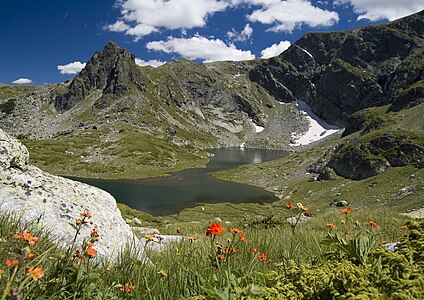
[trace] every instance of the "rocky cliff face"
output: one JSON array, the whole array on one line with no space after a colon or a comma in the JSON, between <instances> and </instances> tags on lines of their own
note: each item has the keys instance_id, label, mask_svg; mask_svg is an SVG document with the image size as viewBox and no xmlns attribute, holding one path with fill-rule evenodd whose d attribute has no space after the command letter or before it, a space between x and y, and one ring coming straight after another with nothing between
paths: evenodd
<instances>
[{"instance_id":1,"label":"rocky cliff face","mask_svg":"<svg viewBox=\"0 0 424 300\"><path fill-rule=\"evenodd\" d=\"M110 194L94 187L57 176L50 175L33 166L29 165L29 157L27 149L18 141L0 129L0 211L14 214L18 217L23 226L34 225L44 229L50 233L50 237L56 239L59 245L64 249L71 244L76 231L71 225L80 217L80 213L87 209L93 217L92 219L93 225L85 224L77 240L80 244L84 238L89 238L92 228L96 228L100 235L100 240L94 245L101 257L115 258L128 243L133 242L133 235L130 228L122 218L114 199Z\"/></svg>"},{"instance_id":2,"label":"rocky cliff face","mask_svg":"<svg viewBox=\"0 0 424 300\"><path fill-rule=\"evenodd\" d=\"M250 78L269 91L278 100L288 102L297 99L305 101L310 104L315 113L330 122L341 126L345 126L350 115L364 108L382 105L390 103L396 103L395 107L405 107L413 103L421 102L416 100L422 98L423 89L422 84L409 88L414 84L423 80L424 16L424 11L393 22L387 25L368 26L358 30L328 33L309 33L303 37L279 56L262 62L250 72ZM405 89L411 89L407 94Z\"/></svg>"}]
</instances>

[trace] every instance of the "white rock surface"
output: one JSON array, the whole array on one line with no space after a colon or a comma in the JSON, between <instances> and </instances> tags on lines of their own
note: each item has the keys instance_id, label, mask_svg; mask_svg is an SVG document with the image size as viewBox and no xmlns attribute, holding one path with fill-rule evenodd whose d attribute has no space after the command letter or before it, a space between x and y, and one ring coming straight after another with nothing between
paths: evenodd
<instances>
[{"instance_id":1,"label":"white rock surface","mask_svg":"<svg viewBox=\"0 0 424 300\"><path fill-rule=\"evenodd\" d=\"M69 223L75 224L76 219L81 218L80 213L87 209L92 216L92 224L85 224L77 242L81 243L84 238L89 238L92 228L96 227L100 235L99 240L94 244L100 258L114 258L129 243L135 245L138 241L134 236L128 224L124 221L113 197L108 193L95 187L61 177L48 174L33 166L28 165L29 157L27 149L18 141L0 129L0 212L14 213L19 217L22 224L30 224L35 225L48 231L50 236L57 240L58 245L65 249L70 246L76 231Z\"/></svg>"}]
</instances>

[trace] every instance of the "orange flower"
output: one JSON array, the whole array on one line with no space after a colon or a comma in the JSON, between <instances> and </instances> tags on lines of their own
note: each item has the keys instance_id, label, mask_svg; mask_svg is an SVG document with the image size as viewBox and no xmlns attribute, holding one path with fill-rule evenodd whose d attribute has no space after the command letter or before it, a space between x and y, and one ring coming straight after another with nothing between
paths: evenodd
<instances>
[{"instance_id":1,"label":"orange flower","mask_svg":"<svg viewBox=\"0 0 424 300\"><path fill-rule=\"evenodd\" d=\"M131 285L129 284L125 284L121 287L121 291L125 293L130 293L133 291L134 287Z\"/></svg>"},{"instance_id":2,"label":"orange flower","mask_svg":"<svg viewBox=\"0 0 424 300\"><path fill-rule=\"evenodd\" d=\"M76 224L78 226L82 225L82 220L81 219L77 219Z\"/></svg>"},{"instance_id":3,"label":"orange flower","mask_svg":"<svg viewBox=\"0 0 424 300\"><path fill-rule=\"evenodd\" d=\"M93 248L90 247L86 249L86 252L87 256L91 258L96 256L98 255L97 250L96 250Z\"/></svg>"},{"instance_id":4,"label":"orange flower","mask_svg":"<svg viewBox=\"0 0 424 300\"><path fill-rule=\"evenodd\" d=\"M309 209L308 208L304 206L299 202L295 205L297 205L298 209L303 210L301 211L305 212Z\"/></svg>"},{"instance_id":5,"label":"orange flower","mask_svg":"<svg viewBox=\"0 0 424 300\"><path fill-rule=\"evenodd\" d=\"M223 261L225 260L225 255L217 255L218 260Z\"/></svg>"},{"instance_id":6,"label":"orange flower","mask_svg":"<svg viewBox=\"0 0 424 300\"><path fill-rule=\"evenodd\" d=\"M260 255L259 258L261 260L266 260L268 257L269 256L265 253L264 253Z\"/></svg>"},{"instance_id":7,"label":"orange flower","mask_svg":"<svg viewBox=\"0 0 424 300\"><path fill-rule=\"evenodd\" d=\"M259 253L260 252L259 248L255 248L251 251L254 253Z\"/></svg>"},{"instance_id":8,"label":"orange flower","mask_svg":"<svg viewBox=\"0 0 424 300\"><path fill-rule=\"evenodd\" d=\"M232 246L230 249L230 251L234 253L237 252L237 251L236 247Z\"/></svg>"},{"instance_id":9,"label":"orange flower","mask_svg":"<svg viewBox=\"0 0 424 300\"><path fill-rule=\"evenodd\" d=\"M239 236L242 242L246 243L247 241L247 239L242 235L244 234L240 233Z\"/></svg>"},{"instance_id":10,"label":"orange flower","mask_svg":"<svg viewBox=\"0 0 424 300\"><path fill-rule=\"evenodd\" d=\"M93 228L91 233L91 237L95 239L99 238L99 235L96 229L97 228Z\"/></svg>"},{"instance_id":11,"label":"orange flower","mask_svg":"<svg viewBox=\"0 0 424 300\"><path fill-rule=\"evenodd\" d=\"M37 255L33 253L28 253L27 258L29 259L33 259L37 257Z\"/></svg>"},{"instance_id":12,"label":"orange flower","mask_svg":"<svg viewBox=\"0 0 424 300\"><path fill-rule=\"evenodd\" d=\"M87 209L85 209L83 213L79 214L82 216L80 217L85 217L89 219L93 217L89 214L89 213Z\"/></svg>"},{"instance_id":13,"label":"orange flower","mask_svg":"<svg viewBox=\"0 0 424 300\"><path fill-rule=\"evenodd\" d=\"M32 278L35 282L36 281L40 278L44 276L44 272L42 268L38 267L36 268L33 266L32 266L26 270L26 274L27 276Z\"/></svg>"},{"instance_id":14,"label":"orange flower","mask_svg":"<svg viewBox=\"0 0 424 300\"><path fill-rule=\"evenodd\" d=\"M239 234L243 233L243 230L235 228L231 228L230 230L232 234L233 232L235 234L239 233Z\"/></svg>"},{"instance_id":15,"label":"orange flower","mask_svg":"<svg viewBox=\"0 0 424 300\"><path fill-rule=\"evenodd\" d=\"M214 224L211 224L211 228L207 229L206 234L208 236L213 235L213 236L222 234L222 233L226 232L226 229L221 226L221 224L216 223L212 223Z\"/></svg>"},{"instance_id":16,"label":"orange flower","mask_svg":"<svg viewBox=\"0 0 424 300\"><path fill-rule=\"evenodd\" d=\"M404 230L408 229L409 228L405 225L401 226L400 228Z\"/></svg>"},{"instance_id":17,"label":"orange flower","mask_svg":"<svg viewBox=\"0 0 424 300\"><path fill-rule=\"evenodd\" d=\"M6 260L5 264L6 262L6 264L9 268L18 264L18 259L14 259L13 261L9 260Z\"/></svg>"},{"instance_id":18,"label":"orange flower","mask_svg":"<svg viewBox=\"0 0 424 300\"><path fill-rule=\"evenodd\" d=\"M176 229L177 233L181 233L183 230L183 229L179 227Z\"/></svg>"},{"instance_id":19,"label":"orange flower","mask_svg":"<svg viewBox=\"0 0 424 300\"><path fill-rule=\"evenodd\" d=\"M285 206L285 208L290 209L292 208L292 203L289 201Z\"/></svg>"},{"instance_id":20,"label":"orange flower","mask_svg":"<svg viewBox=\"0 0 424 300\"><path fill-rule=\"evenodd\" d=\"M373 221L369 221L369 225L373 228L378 228L378 227L377 223Z\"/></svg>"},{"instance_id":21,"label":"orange flower","mask_svg":"<svg viewBox=\"0 0 424 300\"><path fill-rule=\"evenodd\" d=\"M338 213L340 214L346 214L354 212L353 211L353 209L349 207L348 208L344 208L343 210Z\"/></svg>"},{"instance_id":22,"label":"orange flower","mask_svg":"<svg viewBox=\"0 0 424 300\"><path fill-rule=\"evenodd\" d=\"M13 235L13 238L20 239L25 239L31 246L35 245L36 241L37 243L39 239L38 237L33 237L28 230L25 230L21 233L23 234L17 234L17 233Z\"/></svg>"},{"instance_id":23,"label":"orange flower","mask_svg":"<svg viewBox=\"0 0 424 300\"><path fill-rule=\"evenodd\" d=\"M87 247L93 247L94 245L94 243L87 242L85 243Z\"/></svg>"},{"instance_id":24,"label":"orange flower","mask_svg":"<svg viewBox=\"0 0 424 300\"><path fill-rule=\"evenodd\" d=\"M83 260L84 257L82 256L80 251L77 249L75 249L75 257L80 260Z\"/></svg>"},{"instance_id":25,"label":"orange flower","mask_svg":"<svg viewBox=\"0 0 424 300\"><path fill-rule=\"evenodd\" d=\"M327 226L328 227L331 229L336 227L337 226L333 223L328 223Z\"/></svg>"}]
</instances>

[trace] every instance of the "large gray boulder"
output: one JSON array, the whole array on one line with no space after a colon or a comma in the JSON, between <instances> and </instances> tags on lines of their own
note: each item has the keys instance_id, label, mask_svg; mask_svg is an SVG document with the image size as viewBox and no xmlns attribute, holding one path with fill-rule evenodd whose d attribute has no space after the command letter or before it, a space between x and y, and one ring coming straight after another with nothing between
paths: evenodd
<instances>
[{"instance_id":1,"label":"large gray boulder","mask_svg":"<svg viewBox=\"0 0 424 300\"><path fill-rule=\"evenodd\" d=\"M88 210L92 217L92 223L84 224L76 244L81 245L84 239L88 239L93 228L96 228L100 236L94 247L98 252L100 258L116 258L119 253L129 243L135 245L134 236L130 228L123 219L114 199L109 193L94 187L78 182L46 173L35 167L28 164L29 157L27 149L18 141L0 129L0 212L14 214L18 216L23 228L32 225L43 229L49 232L49 236L55 239L60 247L65 249L70 246L75 234L75 229L69 224L74 224L84 210Z\"/></svg>"}]
</instances>

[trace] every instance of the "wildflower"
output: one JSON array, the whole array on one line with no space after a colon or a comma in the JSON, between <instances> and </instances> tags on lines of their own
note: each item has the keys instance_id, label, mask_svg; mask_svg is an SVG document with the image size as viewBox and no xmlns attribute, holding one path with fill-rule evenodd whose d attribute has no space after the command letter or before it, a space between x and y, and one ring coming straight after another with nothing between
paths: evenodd
<instances>
[{"instance_id":1,"label":"wildflower","mask_svg":"<svg viewBox=\"0 0 424 300\"><path fill-rule=\"evenodd\" d=\"M91 233L91 237L95 239L99 238L99 235L96 229L97 228L93 228Z\"/></svg>"},{"instance_id":2,"label":"wildflower","mask_svg":"<svg viewBox=\"0 0 424 300\"><path fill-rule=\"evenodd\" d=\"M148 241L154 241L154 237L151 235L147 234L143 237Z\"/></svg>"},{"instance_id":3,"label":"wildflower","mask_svg":"<svg viewBox=\"0 0 424 300\"><path fill-rule=\"evenodd\" d=\"M237 251L236 247L232 246L230 249L230 251L234 253L237 252Z\"/></svg>"},{"instance_id":4,"label":"wildflower","mask_svg":"<svg viewBox=\"0 0 424 300\"><path fill-rule=\"evenodd\" d=\"M328 222L327 227L331 229L336 227L337 226L333 223L329 223Z\"/></svg>"},{"instance_id":5,"label":"wildflower","mask_svg":"<svg viewBox=\"0 0 424 300\"><path fill-rule=\"evenodd\" d=\"M35 268L35 266L32 266L26 270L26 274L27 276L32 278L35 282L36 281L40 278L44 276L44 272L42 268L39 267Z\"/></svg>"},{"instance_id":6,"label":"wildflower","mask_svg":"<svg viewBox=\"0 0 424 300\"><path fill-rule=\"evenodd\" d=\"M6 260L5 264L6 262L6 264L9 268L18 264L19 260L18 262L18 259L14 259L13 261L9 260Z\"/></svg>"},{"instance_id":7,"label":"wildflower","mask_svg":"<svg viewBox=\"0 0 424 300\"><path fill-rule=\"evenodd\" d=\"M409 228L405 225L401 226L400 228L404 230L408 229Z\"/></svg>"},{"instance_id":8,"label":"wildflower","mask_svg":"<svg viewBox=\"0 0 424 300\"><path fill-rule=\"evenodd\" d=\"M222 234L222 233L226 232L226 229L221 226L221 224L216 223L212 223L214 224L211 224L211 228L207 229L206 234L208 236L213 235L213 236Z\"/></svg>"},{"instance_id":9,"label":"wildflower","mask_svg":"<svg viewBox=\"0 0 424 300\"><path fill-rule=\"evenodd\" d=\"M302 212L307 212L308 210L308 208L302 205L303 204L299 202L295 205L297 205L298 209L302 210Z\"/></svg>"},{"instance_id":10,"label":"wildflower","mask_svg":"<svg viewBox=\"0 0 424 300\"><path fill-rule=\"evenodd\" d=\"M345 220L341 220L341 224L345 224L347 222Z\"/></svg>"},{"instance_id":11,"label":"wildflower","mask_svg":"<svg viewBox=\"0 0 424 300\"><path fill-rule=\"evenodd\" d=\"M349 230L347 228L345 231L345 235L349 235Z\"/></svg>"},{"instance_id":12,"label":"wildflower","mask_svg":"<svg viewBox=\"0 0 424 300\"><path fill-rule=\"evenodd\" d=\"M188 240L188 241L192 242L196 240L197 240L197 238L192 236L187 238Z\"/></svg>"},{"instance_id":13,"label":"wildflower","mask_svg":"<svg viewBox=\"0 0 424 300\"><path fill-rule=\"evenodd\" d=\"M177 233L181 233L183 230L183 229L179 227L176 229Z\"/></svg>"},{"instance_id":14,"label":"wildflower","mask_svg":"<svg viewBox=\"0 0 424 300\"><path fill-rule=\"evenodd\" d=\"M92 217L89 213L87 209L85 209L83 213L79 214L82 216L80 217L91 219L89 218L93 218Z\"/></svg>"},{"instance_id":15,"label":"wildflower","mask_svg":"<svg viewBox=\"0 0 424 300\"><path fill-rule=\"evenodd\" d=\"M254 253L259 253L260 252L259 248L255 248L251 251Z\"/></svg>"},{"instance_id":16,"label":"wildflower","mask_svg":"<svg viewBox=\"0 0 424 300\"><path fill-rule=\"evenodd\" d=\"M246 243L247 241L247 239L242 235L244 234L240 233L239 236L242 242Z\"/></svg>"},{"instance_id":17,"label":"wildflower","mask_svg":"<svg viewBox=\"0 0 424 300\"><path fill-rule=\"evenodd\" d=\"M33 253L28 253L27 256L28 259L33 259L37 257L37 255Z\"/></svg>"},{"instance_id":18,"label":"wildflower","mask_svg":"<svg viewBox=\"0 0 424 300\"><path fill-rule=\"evenodd\" d=\"M131 285L127 283L125 284L121 287L121 291L125 293L131 293L133 291L134 287Z\"/></svg>"},{"instance_id":19,"label":"wildflower","mask_svg":"<svg viewBox=\"0 0 424 300\"><path fill-rule=\"evenodd\" d=\"M167 278L168 276L168 271L163 269L162 269L158 272L162 277Z\"/></svg>"},{"instance_id":20,"label":"wildflower","mask_svg":"<svg viewBox=\"0 0 424 300\"><path fill-rule=\"evenodd\" d=\"M239 234L243 233L243 230L235 228L231 228L230 230L232 234L233 232L235 234L239 233Z\"/></svg>"},{"instance_id":21,"label":"wildflower","mask_svg":"<svg viewBox=\"0 0 424 300\"><path fill-rule=\"evenodd\" d=\"M292 203L289 201L285 206L286 209L291 209L292 207Z\"/></svg>"},{"instance_id":22,"label":"wildflower","mask_svg":"<svg viewBox=\"0 0 424 300\"><path fill-rule=\"evenodd\" d=\"M13 238L19 239L23 239L27 241L31 246L35 245L36 241L37 243L39 239L38 237L33 237L28 230L24 230L21 234L15 233L17 234L13 234Z\"/></svg>"},{"instance_id":23,"label":"wildflower","mask_svg":"<svg viewBox=\"0 0 424 300\"><path fill-rule=\"evenodd\" d=\"M373 221L369 221L369 225L373 228L378 228L378 227L377 223Z\"/></svg>"},{"instance_id":24,"label":"wildflower","mask_svg":"<svg viewBox=\"0 0 424 300\"><path fill-rule=\"evenodd\" d=\"M225 255L217 255L218 260L223 261L225 260Z\"/></svg>"},{"instance_id":25,"label":"wildflower","mask_svg":"<svg viewBox=\"0 0 424 300\"><path fill-rule=\"evenodd\" d=\"M83 222L82 221L81 219L77 219L76 224L77 226L81 226Z\"/></svg>"},{"instance_id":26,"label":"wildflower","mask_svg":"<svg viewBox=\"0 0 424 300\"><path fill-rule=\"evenodd\" d=\"M359 220L357 220L354 222L355 226L358 226L358 228L361 224Z\"/></svg>"},{"instance_id":27,"label":"wildflower","mask_svg":"<svg viewBox=\"0 0 424 300\"><path fill-rule=\"evenodd\" d=\"M96 250L93 248L90 247L86 249L86 252L87 256L91 258L96 256L98 255L97 250Z\"/></svg>"},{"instance_id":28,"label":"wildflower","mask_svg":"<svg viewBox=\"0 0 424 300\"><path fill-rule=\"evenodd\" d=\"M259 258L261 260L266 260L268 257L269 256L265 253L264 253L260 255Z\"/></svg>"},{"instance_id":29,"label":"wildflower","mask_svg":"<svg viewBox=\"0 0 424 300\"><path fill-rule=\"evenodd\" d=\"M349 207L348 208L344 208L343 210L338 213L340 214L346 214L354 212L353 211L353 209Z\"/></svg>"},{"instance_id":30,"label":"wildflower","mask_svg":"<svg viewBox=\"0 0 424 300\"><path fill-rule=\"evenodd\" d=\"M80 251L77 249L75 249L75 257L80 260L83 260L83 256L82 256Z\"/></svg>"},{"instance_id":31,"label":"wildflower","mask_svg":"<svg viewBox=\"0 0 424 300\"><path fill-rule=\"evenodd\" d=\"M93 247L94 245L94 243L87 242L85 243L87 247Z\"/></svg>"}]
</instances>

